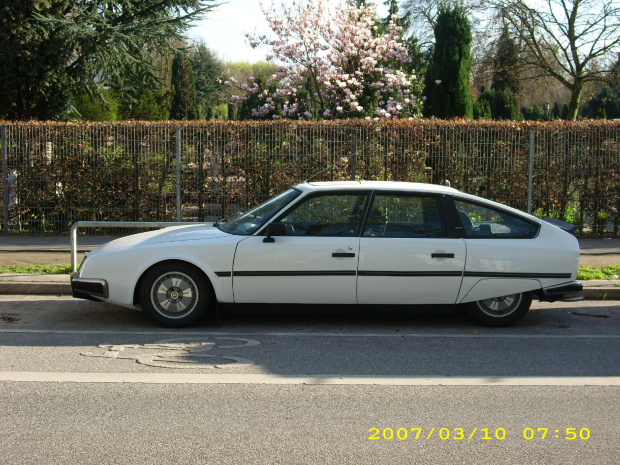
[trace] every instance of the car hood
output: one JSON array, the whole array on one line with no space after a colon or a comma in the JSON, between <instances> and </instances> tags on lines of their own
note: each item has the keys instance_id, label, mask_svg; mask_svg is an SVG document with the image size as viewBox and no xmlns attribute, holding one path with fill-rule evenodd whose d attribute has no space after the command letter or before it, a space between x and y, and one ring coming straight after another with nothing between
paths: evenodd
<instances>
[{"instance_id":1,"label":"car hood","mask_svg":"<svg viewBox=\"0 0 620 465\"><path fill-rule=\"evenodd\" d=\"M221 231L215 227L201 224L196 225L167 227L162 229L132 235L117 239L101 246L91 253L98 253L112 250L160 243L164 243L186 241L201 241L230 236L230 234Z\"/></svg>"}]
</instances>

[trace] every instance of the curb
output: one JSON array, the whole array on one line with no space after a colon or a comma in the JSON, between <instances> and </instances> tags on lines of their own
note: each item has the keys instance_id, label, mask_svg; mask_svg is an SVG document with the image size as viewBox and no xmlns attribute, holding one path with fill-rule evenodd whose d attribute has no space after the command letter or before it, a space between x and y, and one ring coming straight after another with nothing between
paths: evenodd
<instances>
[{"instance_id":1,"label":"curb","mask_svg":"<svg viewBox=\"0 0 620 465\"><path fill-rule=\"evenodd\" d=\"M608 300L613 301L620 300L620 287L591 288L584 288L581 295L583 295L585 300Z\"/></svg>"},{"instance_id":2,"label":"curb","mask_svg":"<svg viewBox=\"0 0 620 465\"><path fill-rule=\"evenodd\" d=\"M0 283L0 295L71 295L72 292L70 283L44 283L34 282L30 283L20 282L8 282L4 283Z\"/></svg>"},{"instance_id":3,"label":"curb","mask_svg":"<svg viewBox=\"0 0 620 465\"><path fill-rule=\"evenodd\" d=\"M9 294L16 295L71 295L72 293L69 275L39 274L28 274L8 273L6 274L0 274L0 294L5 295Z\"/></svg>"}]
</instances>

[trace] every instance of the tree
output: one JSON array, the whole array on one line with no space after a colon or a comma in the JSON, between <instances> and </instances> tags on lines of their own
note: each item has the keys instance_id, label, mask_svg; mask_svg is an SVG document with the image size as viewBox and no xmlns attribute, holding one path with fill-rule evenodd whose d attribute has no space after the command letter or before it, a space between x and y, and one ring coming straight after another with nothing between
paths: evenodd
<instances>
[{"instance_id":1,"label":"tree","mask_svg":"<svg viewBox=\"0 0 620 465\"><path fill-rule=\"evenodd\" d=\"M513 93L507 90L502 90L488 89L482 91L478 101L483 106L482 102L486 102L485 109L487 104L490 112L490 117L494 119L509 120L519 120L521 117L517 104L514 99L515 98Z\"/></svg>"},{"instance_id":2,"label":"tree","mask_svg":"<svg viewBox=\"0 0 620 465\"><path fill-rule=\"evenodd\" d=\"M620 87L613 87L611 88L605 87L593 98L588 101L587 102L584 109L584 115L590 118L605 119L609 118L614 119L620 118Z\"/></svg>"},{"instance_id":3,"label":"tree","mask_svg":"<svg viewBox=\"0 0 620 465\"><path fill-rule=\"evenodd\" d=\"M191 65L187 57L181 53L177 53L172 62L172 97L170 113L170 118L174 120L193 120L197 119L198 115L196 104L196 92L194 78Z\"/></svg>"},{"instance_id":4,"label":"tree","mask_svg":"<svg viewBox=\"0 0 620 465\"><path fill-rule=\"evenodd\" d=\"M273 8L263 11L275 37L248 35L251 46L265 45L272 50L267 59L271 62L277 61L283 64L264 83L265 88L260 90L256 78L242 84L230 78L228 84L240 90L242 95L234 100L247 100L250 95L260 95L263 99L254 112L255 117L316 119L321 118L370 117L405 117L419 114L415 77L403 68L410 60L402 40L402 29L393 20L385 34L376 30L377 19L373 6L338 3L333 10L328 11L327 0L307 0L303 2L281 6L282 15ZM273 92L267 91L273 84L277 86Z\"/></svg>"},{"instance_id":5,"label":"tree","mask_svg":"<svg viewBox=\"0 0 620 465\"><path fill-rule=\"evenodd\" d=\"M418 37L413 36L407 37L407 32L411 26L411 14L407 13L401 17L397 0L385 0L384 5L388 7L388 15L384 18L380 20L380 25L379 29L380 33L385 34L389 33L391 23L393 22L402 29L402 34L401 41L405 44L410 61L402 66L409 72L416 75L423 76L426 72L428 64L425 52L421 50Z\"/></svg>"},{"instance_id":6,"label":"tree","mask_svg":"<svg viewBox=\"0 0 620 465\"><path fill-rule=\"evenodd\" d=\"M616 62L613 64L609 71L609 78L608 83L613 86L618 87L620 87L620 53L618 53Z\"/></svg>"},{"instance_id":7,"label":"tree","mask_svg":"<svg viewBox=\"0 0 620 465\"><path fill-rule=\"evenodd\" d=\"M513 95L517 100L521 90L520 74L519 69L520 64L519 53L517 45L510 33L507 26L505 25L497 42L495 54L493 61L492 88L497 91L502 92L506 91Z\"/></svg>"},{"instance_id":8,"label":"tree","mask_svg":"<svg viewBox=\"0 0 620 465\"><path fill-rule=\"evenodd\" d=\"M124 98L120 98L122 94L115 92L117 100L120 100L119 111L122 120L155 121L159 121L168 120L170 116L170 92L162 88L155 90L144 89L128 98L126 94Z\"/></svg>"},{"instance_id":9,"label":"tree","mask_svg":"<svg viewBox=\"0 0 620 465\"><path fill-rule=\"evenodd\" d=\"M224 82L226 78L226 73L224 64L217 57L213 51L209 49L204 42L200 41L192 46L188 52L188 58L191 64L194 77L196 96L196 100L199 117L209 119L214 112L214 108L225 102L224 93L226 89Z\"/></svg>"},{"instance_id":10,"label":"tree","mask_svg":"<svg viewBox=\"0 0 620 465\"><path fill-rule=\"evenodd\" d=\"M467 16L477 18L487 11L488 7L488 0L404 0L402 3L402 8L410 24L410 29L421 45L430 45L433 40L434 29L441 5L458 5L462 6ZM475 20L474 27L478 24L479 20Z\"/></svg>"},{"instance_id":11,"label":"tree","mask_svg":"<svg viewBox=\"0 0 620 465\"><path fill-rule=\"evenodd\" d=\"M168 53L176 49L175 45L192 21L202 16L212 8L211 0L58 0L24 0L19 2L5 2L0 10L0 19L4 30L0 37L0 99L0 117L12 119L62 119L72 102L80 99L84 94L99 95L102 82L120 89L143 87L156 89L158 81L151 66L155 52Z\"/></svg>"},{"instance_id":12,"label":"tree","mask_svg":"<svg viewBox=\"0 0 620 465\"><path fill-rule=\"evenodd\" d=\"M489 102L493 119L517 120L520 116L520 106L519 102L521 89L519 68L520 62L517 44L510 34L506 25L504 27L496 44L493 60L493 67L491 93L485 97Z\"/></svg>"},{"instance_id":13,"label":"tree","mask_svg":"<svg viewBox=\"0 0 620 465\"><path fill-rule=\"evenodd\" d=\"M471 60L471 53L470 49L472 38L470 25L464 10L460 5L456 4L453 8L447 5L441 5L434 30L435 34L435 45L433 55L432 65L429 69L430 77L425 80L429 86L424 90L427 97L425 103L425 116L434 116L440 118L464 117L473 118L473 99L470 88Z\"/></svg>"},{"instance_id":14,"label":"tree","mask_svg":"<svg viewBox=\"0 0 620 465\"><path fill-rule=\"evenodd\" d=\"M118 121L120 118L119 103L111 91L104 88L100 91L107 103L103 103L99 98L94 98L89 95L84 95L82 99L76 102L75 109L78 112L77 117L85 121Z\"/></svg>"},{"instance_id":15,"label":"tree","mask_svg":"<svg viewBox=\"0 0 620 465\"><path fill-rule=\"evenodd\" d=\"M590 118L608 119L606 118L615 119L620 118L620 53L617 60L609 70L610 81L611 86L603 88L591 99L586 103L584 110L584 115Z\"/></svg>"},{"instance_id":16,"label":"tree","mask_svg":"<svg viewBox=\"0 0 620 465\"><path fill-rule=\"evenodd\" d=\"M483 99L481 94L481 97L474 104L473 115L474 119L491 119L492 115L491 108L488 99Z\"/></svg>"},{"instance_id":17,"label":"tree","mask_svg":"<svg viewBox=\"0 0 620 465\"><path fill-rule=\"evenodd\" d=\"M506 21L515 32L528 53L523 55L525 65L538 71L533 76L551 76L570 91L570 101L568 105L568 119L573 120L577 119L583 88L586 83L609 79L609 74L596 66L596 61L608 58L620 45L620 4L615 0L546 0L542 2L533 0L497 0L497 5Z\"/></svg>"}]
</instances>

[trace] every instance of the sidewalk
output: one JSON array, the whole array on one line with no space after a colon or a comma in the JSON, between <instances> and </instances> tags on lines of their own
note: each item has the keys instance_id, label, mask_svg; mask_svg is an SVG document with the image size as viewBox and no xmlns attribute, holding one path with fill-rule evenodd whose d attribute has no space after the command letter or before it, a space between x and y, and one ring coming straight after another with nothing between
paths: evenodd
<instances>
[{"instance_id":1,"label":"sidewalk","mask_svg":"<svg viewBox=\"0 0 620 465\"><path fill-rule=\"evenodd\" d=\"M0 236L0 266L24 264L57 264L70 262L70 242L68 236ZM42 294L71 295L69 275L21 274L0 274L0 294ZM584 239L579 241L581 250L580 265L603 266L620 264L620 239ZM616 280L599 280L583 281L584 288L583 295L588 300L620 300L620 279ZM83 254L115 238L114 237L96 236L79 236L78 241L78 263Z\"/></svg>"}]
</instances>

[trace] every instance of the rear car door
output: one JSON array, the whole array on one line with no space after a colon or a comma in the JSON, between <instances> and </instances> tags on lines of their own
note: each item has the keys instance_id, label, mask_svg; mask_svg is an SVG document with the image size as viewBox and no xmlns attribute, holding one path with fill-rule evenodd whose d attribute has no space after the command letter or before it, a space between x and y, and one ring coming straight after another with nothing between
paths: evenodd
<instances>
[{"instance_id":1,"label":"rear car door","mask_svg":"<svg viewBox=\"0 0 620 465\"><path fill-rule=\"evenodd\" d=\"M360 255L358 271L357 299L359 304L454 304L458 296L465 264L466 248L463 238L448 238L440 205L440 199L436 196L411 193L387 193L377 192L374 196L360 242Z\"/></svg>"}]
</instances>

